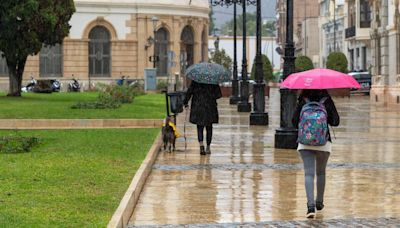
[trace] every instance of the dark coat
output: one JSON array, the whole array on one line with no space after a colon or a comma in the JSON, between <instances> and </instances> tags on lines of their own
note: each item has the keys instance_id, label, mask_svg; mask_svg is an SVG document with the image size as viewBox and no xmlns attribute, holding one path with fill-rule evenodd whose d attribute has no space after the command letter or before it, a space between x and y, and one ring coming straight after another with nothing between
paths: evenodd
<instances>
[{"instance_id":1,"label":"dark coat","mask_svg":"<svg viewBox=\"0 0 400 228\"><path fill-rule=\"evenodd\" d=\"M323 96L317 96L309 97L310 102L311 101L320 101L324 96L328 97L328 98L324 103L327 113L328 120L328 124L332 126L338 126L340 122L340 118L337 111L334 103L332 99L329 95L325 95ZM300 96L298 99L297 105L295 111L293 115L292 122L294 127L297 128L299 123L301 110L303 106L306 102L304 97ZM328 129L328 139L331 143L332 142L329 130L329 127Z\"/></svg>"},{"instance_id":2,"label":"dark coat","mask_svg":"<svg viewBox=\"0 0 400 228\"><path fill-rule=\"evenodd\" d=\"M190 99L192 99L191 105L190 118L190 122L197 125L205 126L209 126L214 123L218 123L219 119L216 99L222 98L222 94L219 85L202 84L192 81L191 85L187 91L186 96L184 102L184 104L186 107Z\"/></svg>"}]
</instances>

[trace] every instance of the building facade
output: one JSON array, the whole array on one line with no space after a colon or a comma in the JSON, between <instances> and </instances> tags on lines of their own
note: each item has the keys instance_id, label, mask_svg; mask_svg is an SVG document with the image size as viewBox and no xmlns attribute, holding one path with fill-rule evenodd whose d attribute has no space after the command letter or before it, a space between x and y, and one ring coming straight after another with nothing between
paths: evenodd
<instances>
[{"instance_id":1,"label":"building facade","mask_svg":"<svg viewBox=\"0 0 400 228\"><path fill-rule=\"evenodd\" d=\"M369 4L369 0L346 0L346 2L344 10L347 16L345 19L345 38L347 45L347 55L349 63L349 71L369 71L372 65L371 48L371 39L370 35L371 27L371 7Z\"/></svg>"},{"instance_id":2,"label":"building facade","mask_svg":"<svg viewBox=\"0 0 400 228\"><path fill-rule=\"evenodd\" d=\"M332 52L337 51L345 53L347 52L347 46L344 40L345 27L344 20L345 22L344 6L344 2L337 1L333 2L330 0L322 0L320 3L320 7L319 28L320 44L319 67L326 67L326 63L328 55Z\"/></svg>"},{"instance_id":3,"label":"building facade","mask_svg":"<svg viewBox=\"0 0 400 228\"><path fill-rule=\"evenodd\" d=\"M372 28L370 32L372 47L372 67L371 71L373 75L373 83L370 95L371 95L371 102L375 102L388 105L400 105L400 25L399 0L395 0L391 1L387 0L372 0L371 4L373 16L372 24Z\"/></svg>"},{"instance_id":4,"label":"building facade","mask_svg":"<svg viewBox=\"0 0 400 228\"><path fill-rule=\"evenodd\" d=\"M313 61L314 65L318 65L319 60L318 56L320 51L313 51L320 48L319 44L318 25L319 6L318 4L319 0L300 0L292 2L294 6L293 13L293 39L295 47L295 55L306 55ZM276 24L277 38L277 50L281 57L284 57L284 50L286 42L286 25L287 21L286 16L286 0L277 0L276 7L277 20ZM283 58L281 58L281 69L283 66Z\"/></svg>"},{"instance_id":5,"label":"building facade","mask_svg":"<svg viewBox=\"0 0 400 228\"><path fill-rule=\"evenodd\" d=\"M24 74L25 80L33 76L37 79L50 79L57 78L65 85L73 76L88 85L90 83L115 81L123 75L133 79L143 79L145 69L154 67L150 59L154 60L153 56L157 56L156 68L158 76L166 76L180 71L181 66L186 66L208 59L208 22L209 5L208 0L179 1L167 0L75 0L76 11L70 21L71 28L69 36L65 38L63 44L52 47L43 47L39 54L28 58ZM8 76L5 62L3 58L0 62L0 83L8 89Z\"/></svg>"}]
</instances>

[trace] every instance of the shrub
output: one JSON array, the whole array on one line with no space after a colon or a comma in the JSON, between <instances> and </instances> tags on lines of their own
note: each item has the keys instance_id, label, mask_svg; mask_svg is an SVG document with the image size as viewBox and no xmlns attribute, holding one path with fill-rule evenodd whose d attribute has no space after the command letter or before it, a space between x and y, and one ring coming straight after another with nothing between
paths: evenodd
<instances>
[{"instance_id":1,"label":"shrub","mask_svg":"<svg viewBox=\"0 0 400 228\"><path fill-rule=\"evenodd\" d=\"M326 67L329 69L335 70L343 73L347 73L348 71L347 66L348 68L348 62L346 56L341 52L334 52L330 53L327 59Z\"/></svg>"},{"instance_id":2,"label":"shrub","mask_svg":"<svg viewBox=\"0 0 400 228\"><path fill-rule=\"evenodd\" d=\"M33 147L39 143L39 139L35 137L24 137L20 136L16 135L18 136L4 136L0 138L0 152L3 153L16 153L29 152L31 149Z\"/></svg>"},{"instance_id":3,"label":"shrub","mask_svg":"<svg viewBox=\"0 0 400 228\"><path fill-rule=\"evenodd\" d=\"M314 69L314 67L312 61L309 57L305 56L300 56L296 58L295 63L295 71L297 72L301 72L309 70Z\"/></svg>"},{"instance_id":4,"label":"shrub","mask_svg":"<svg viewBox=\"0 0 400 228\"><path fill-rule=\"evenodd\" d=\"M168 88L168 80L158 80L157 83L157 90L161 90L166 88L167 86Z\"/></svg>"},{"instance_id":5,"label":"shrub","mask_svg":"<svg viewBox=\"0 0 400 228\"><path fill-rule=\"evenodd\" d=\"M225 51L224 49L218 50L217 48L217 50L211 53L211 58L210 56L209 62L214 63L215 63L219 64L223 66L229 71L232 69L232 60L229 56Z\"/></svg>"},{"instance_id":6,"label":"shrub","mask_svg":"<svg viewBox=\"0 0 400 228\"><path fill-rule=\"evenodd\" d=\"M264 80L267 82L274 80L273 72L271 63L266 55L262 55L263 68L263 72ZM254 58L253 67L252 65L251 75L250 77L253 81L255 78L255 66L256 66L255 62L256 62Z\"/></svg>"},{"instance_id":7,"label":"shrub","mask_svg":"<svg viewBox=\"0 0 400 228\"><path fill-rule=\"evenodd\" d=\"M135 84L127 85L108 85L102 84L98 85L99 97L98 95L97 101L91 102L79 102L70 108L77 109L112 109L119 108L122 103L132 103L135 96L140 95L144 93L139 82Z\"/></svg>"}]
</instances>

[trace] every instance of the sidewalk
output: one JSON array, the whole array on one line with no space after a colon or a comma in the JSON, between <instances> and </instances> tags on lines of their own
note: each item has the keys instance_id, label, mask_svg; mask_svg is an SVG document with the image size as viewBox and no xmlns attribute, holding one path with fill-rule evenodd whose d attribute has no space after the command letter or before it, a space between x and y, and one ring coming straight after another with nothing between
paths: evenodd
<instances>
[{"instance_id":1,"label":"sidewalk","mask_svg":"<svg viewBox=\"0 0 400 228\"><path fill-rule=\"evenodd\" d=\"M130 220L130 227L139 226L181 225L190 224L197 227L212 226L228 227L241 225L252 226L301 226L318 225L335 227L361 225L373 227L400 224L400 109L369 106L369 97L357 96L335 99L341 118L341 124L335 131L333 150L328 165L325 198L325 208L314 221L305 219L306 203L303 172L301 160L295 150L280 150L274 148L274 134L279 125L279 91L271 90L272 105L268 109L270 126L264 127L249 126L249 113L238 113L235 106L229 105L227 99L219 100L220 124L215 125L212 147L212 155L200 157L195 126L189 123L186 126L188 141L188 151L184 153L184 144L181 140L177 145L178 151L172 153L164 152L160 153L152 172L148 178L135 210ZM184 113L179 116L178 127L183 131Z\"/></svg>"}]
</instances>

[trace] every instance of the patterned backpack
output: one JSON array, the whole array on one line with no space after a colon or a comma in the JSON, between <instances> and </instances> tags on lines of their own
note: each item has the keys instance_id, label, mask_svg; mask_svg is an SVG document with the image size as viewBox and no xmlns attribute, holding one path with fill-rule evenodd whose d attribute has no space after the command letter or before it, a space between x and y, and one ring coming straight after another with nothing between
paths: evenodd
<instances>
[{"instance_id":1,"label":"patterned backpack","mask_svg":"<svg viewBox=\"0 0 400 228\"><path fill-rule=\"evenodd\" d=\"M322 146L326 144L328 140L328 131L327 112L324 103L327 99L327 97L323 97L319 102L313 102L308 99L305 99L306 103L302 108L300 115L300 119L298 129L298 137L297 142L304 145L317 146Z\"/></svg>"}]
</instances>

